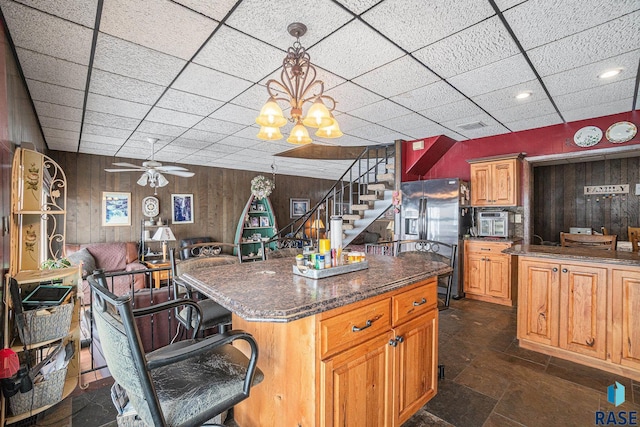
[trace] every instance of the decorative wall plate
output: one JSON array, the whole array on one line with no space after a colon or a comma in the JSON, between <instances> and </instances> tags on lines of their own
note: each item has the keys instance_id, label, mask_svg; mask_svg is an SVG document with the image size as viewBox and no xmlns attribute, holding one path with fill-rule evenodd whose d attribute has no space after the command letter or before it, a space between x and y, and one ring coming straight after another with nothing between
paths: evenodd
<instances>
[{"instance_id":1,"label":"decorative wall plate","mask_svg":"<svg viewBox=\"0 0 640 427\"><path fill-rule=\"evenodd\" d=\"M574 143L580 147L590 147L595 145L602 139L603 133L601 129L595 126L588 126L582 128L576 132L574 136Z\"/></svg>"},{"instance_id":2,"label":"decorative wall plate","mask_svg":"<svg viewBox=\"0 0 640 427\"><path fill-rule=\"evenodd\" d=\"M143 215L152 218L159 214L159 201L156 197L148 196L143 199L142 203Z\"/></svg>"},{"instance_id":3,"label":"decorative wall plate","mask_svg":"<svg viewBox=\"0 0 640 427\"><path fill-rule=\"evenodd\" d=\"M635 124L625 121L615 123L608 128L606 132L606 139L612 143L621 143L626 142L630 140L635 136L637 132L637 128Z\"/></svg>"}]
</instances>

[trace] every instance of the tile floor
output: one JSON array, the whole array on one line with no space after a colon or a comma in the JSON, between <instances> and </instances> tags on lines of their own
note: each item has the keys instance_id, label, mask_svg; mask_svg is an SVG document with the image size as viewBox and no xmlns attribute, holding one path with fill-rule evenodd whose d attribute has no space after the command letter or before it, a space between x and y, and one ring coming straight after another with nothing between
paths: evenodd
<instances>
[{"instance_id":1,"label":"tile floor","mask_svg":"<svg viewBox=\"0 0 640 427\"><path fill-rule=\"evenodd\" d=\"M595 411L640 411L640 383L605 372L519 348L515 340L516 328L516 309L464 299L451 302L451 309L440 312L440 338L439 355L440 363L445 365L445 378L439 382L438 394L420 411L402 427L449 426L465 427L566 426L595 426ZM109 396L109 378L91 384L87 390L78 390L73 397L51 409L39 418L36 425L58 427L98 426L115 427L115 410ZM626 387L626 402L617 408L607 402L606 388L616 380ZM231 419L226 425L237 427Z\"/></svg>"}]
</instances>

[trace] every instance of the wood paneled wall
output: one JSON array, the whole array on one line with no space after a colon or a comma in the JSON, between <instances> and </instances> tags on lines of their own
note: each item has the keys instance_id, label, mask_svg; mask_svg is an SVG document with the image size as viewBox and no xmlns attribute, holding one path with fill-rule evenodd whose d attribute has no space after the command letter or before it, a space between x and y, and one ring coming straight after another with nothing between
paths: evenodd
<instances>
[{"instance_id":1,"label":"wood paneled wall","mask_svg":"<svg viewBox=\"0 0 640 427\"><path fill-rule=\"evenodd\" d=\"M640 182L640 156L631 158L535 167L534 172L534 202L533 211L534 233L549 241L559 241L559 233L563 231L568 232L570 227L589 227L599 231L602 226L606 227L610 234L618 234L618 240L627 240L627 226L640 226L640 196L635 195L635 184ZM614 185L617 184L630 184L630 194L607 197L594 195L584 196L584 186L597 185Z\"/></svg>"},{"instance_id":2,"label":"wood paneled wall","mask_svg":"<svg viewBox=\"0 0 640 427\"><path fill-rule=\"evenodd\" d=\"M103 170L111 166L112 162L119 161L141 163L140 159L117 158L102 156L53 151L48 154L61 165L68 179L67 243L113 242L118 241L138 241L141 235L142 199L154 193L149 186L141 187L135 183L141 174L134 172L108 173ZM166 175L170 184L157 190L157 197L160 202L160 218L171 220L171 194L185 193L194 195L194 224L169 224L177 239L206 236L225 242L233 242L239 218L250 195L250 182L256 176L261 174L271 179L272 175L265 173L198 166L188 166L196 175L190 179ZM279 228L289 224L289 198L309 198L313 206L326 192L333 185L333 181L282 175L277 175L275 189L270 198ZM101 227L101 199L103 191L130 192L132 196L132 226Z\"/></svg>"}]
</instances>

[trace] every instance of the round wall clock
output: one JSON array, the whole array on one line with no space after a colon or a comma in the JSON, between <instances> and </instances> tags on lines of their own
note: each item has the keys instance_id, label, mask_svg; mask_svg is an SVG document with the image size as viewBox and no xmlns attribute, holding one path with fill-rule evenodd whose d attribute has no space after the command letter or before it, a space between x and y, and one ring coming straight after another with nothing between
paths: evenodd
<instances>
[{"instance_id":1,"label":"round wall clock","mask_svg":"<svg viewBox=\"0 0 640 427\"><path fill-rule=\"evenodd\" d=\"M153 218L159 214L159 200L153 196L149 196L144 198L142 202L142 206L143 214L149 218Z\"/></svg>"}]
</instances>

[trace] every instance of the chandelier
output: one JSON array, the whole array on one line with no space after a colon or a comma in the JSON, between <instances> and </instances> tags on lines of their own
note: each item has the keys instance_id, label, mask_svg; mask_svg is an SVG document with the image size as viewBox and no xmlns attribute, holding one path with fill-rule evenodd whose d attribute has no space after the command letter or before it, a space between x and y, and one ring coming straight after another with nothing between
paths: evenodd
<instances>
[{"instance_id":1,"label":"chandelier","mask_svg":"<svg viewBox=\"0 0 640 427\"><path fill-rule=\"evenodd\" d=\"M331 97L324 94L324 82L316 79L317 71L310 61L310 57L298 39L306 33L307 27L301 23L292 23L287 28L288 32L297 39L288 50L283 62L280 81L273 79L268 80L266 86L269 98L256 119L261 128L257 136L261 139L268 140L280 140L283 136L279 129L289 121L295 124L286 142L294 144L305 144L313 142L305 126L318 129L314 135L324 138L337 138L343 135L332 113L336 105L336 101ZM282 110L276 101L283 101L289 103L291 107L289 119L285 118ZM311 104L306 116L302 117L305 103ZM324 102L330 104L328 109Z\"/></svg>"}]
</instances>

